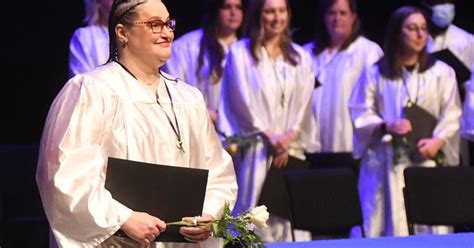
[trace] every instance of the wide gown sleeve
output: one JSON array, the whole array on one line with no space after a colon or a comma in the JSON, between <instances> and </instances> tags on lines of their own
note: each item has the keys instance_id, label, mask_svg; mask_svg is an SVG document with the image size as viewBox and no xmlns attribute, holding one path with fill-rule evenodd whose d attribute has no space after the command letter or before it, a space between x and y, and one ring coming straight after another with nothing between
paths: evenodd
<instances>
[{"instance_id":1,"label":"wide gown sleeve","mask_svg":"<svg viewBox=\"0 0 474 248\"><path fill-rule=\"evenodd\" d=\"M237 195L237 185L235 173L232 160L229 154L224 150L220 141L216 133L215 128L207 114L205 106L204 99L202 99L203 112L202 125L202 130L204 150L205 160L205 169L209 169L209 174L203 212L209 214L216 219L220 218L222 214L224 203L229 203L230 207L233 208Z\"/></svg>"},{"instance_id":2,"label":"wide gown sleeve","mask_svg":"<svg viewBox=\"0 0 474 248\"><path fill-rule=\"evenodd\" d=\"M249 69L246 63L252 63L252 61L244 61L250 59L247 52L242 46L242 44L234 44L230 49L226 59L226 64L223 75L222 82L219 108L218 115L218 123L219 129L228 135L235 135L250 136L265 131L265 128L252 109L252 98L250 93L251 87L248 79Z\"/></svg>"},{"instance_id":3,"label":"wide gown sleeve","mask_svg":"<svg viewBox=\"0 0 474 248\"><path fill-rule=\"evenodd\" d=\"M466 84L466 98L464 103L462 119L462 126L461 133L463 137L472 141L474 141L474 75Z\"/></svg>"},{"instance_id":4,"label":"wide gown sleeve","mask_svg":"<svg viewBox=\"0 0 474 248\"><path fill-rule=\"evenodd\" d=\"M439 94L441 99L440 102L440 115L438 119L438 122L433 133L434 136L442 139L446 140L458 133L460 128L460 118L462 114L461 109L460 97L459 96L456 79L454 70L451 68L445 68L447 72L444 72L439 80L440 80Z\"/></svg>"},{"instance_id":5,"label":"wide gown sleeve","mask_svg":"<svg viewBox=\"0 0 474 248\"><path fill-rule=\"evenodd\" d=\"M96 65L95 65L90 53L92 52L87 49L87 43L91 43L86 40L87 36L82 29L77 29L74 33L70 41L69 48L69 67L71 75L76 75L94 69Z\"/></svg>"},{"instance_id":6,"label":"wide gown sleeve","mask_svg":"<svg viewBox=\"0 0 474 248\"><path fill-rule=\"evenodd\" d=\"M361 158L372 143L378 138L380 138L376 131L377 127L384 122L377 109L376 98L376 91L377 91L375 79L375 66L366 68L353 90L349 103L349 108L354 130L354 148L353 155L357 158Z\"/></svg>"},{"instance_id":7,"label":"wide gown sleeve","mask_svg":"<svg viewBox=\"0 0 474 248\"><path fill-rule=\"evenodd\" d=\"M106 157L102 153L101 146L103 131L106 124L106 119L112 118L111 114L116 107L111 97L106 97L100 84L83 75L78 75L69 81L52 104L46 122L40 148L40 153L36 177L44 208L52 231L60 247L95 247L116 232L129 217L132 211L112 198L111 194L104 188L106 165Z\"/></svg>"}]
</instances>

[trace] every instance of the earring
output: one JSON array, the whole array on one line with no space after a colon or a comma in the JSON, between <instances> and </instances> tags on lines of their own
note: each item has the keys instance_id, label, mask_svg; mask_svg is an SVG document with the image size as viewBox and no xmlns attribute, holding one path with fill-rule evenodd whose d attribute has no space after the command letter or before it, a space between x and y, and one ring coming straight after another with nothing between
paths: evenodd
<instances>
[{"instance_id":1,"label":"earring","mask_svg":"<svg viewBox=\"0 0 474 248\"><path fill-rule=\"evenodd\" d=\"M122 41L122 48L125 48L127 45L127 41Z\"/></svg>"}]
</instances>

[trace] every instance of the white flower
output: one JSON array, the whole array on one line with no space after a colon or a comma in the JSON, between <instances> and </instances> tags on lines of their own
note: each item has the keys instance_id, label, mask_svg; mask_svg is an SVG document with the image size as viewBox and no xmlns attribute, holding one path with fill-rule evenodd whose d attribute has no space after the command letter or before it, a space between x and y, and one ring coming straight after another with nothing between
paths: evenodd
<instances>
[{"instance_id":1,"label":"white flower","mask_svg":"<svg viewBox=\"0 0 474 248\"><path fill-rule=\"evenodd\" d=\"M267 225L266 223L269 217L269 214L265 205L261 205L261 206L256 207L250 211L247 215L252 223L256 226L261 229L267 227Z\"/></svg>"},{"instance_id":2,"label":"white flower","mask_svg":"<svg viewBox=\"0 0 474 248\"><path fill-rule=\"evenodd\" d=\"M382 142L386 144L390 143L391 142L393 138L391 134L385 134L382 138Z\"/></svg>"}]
</instances>

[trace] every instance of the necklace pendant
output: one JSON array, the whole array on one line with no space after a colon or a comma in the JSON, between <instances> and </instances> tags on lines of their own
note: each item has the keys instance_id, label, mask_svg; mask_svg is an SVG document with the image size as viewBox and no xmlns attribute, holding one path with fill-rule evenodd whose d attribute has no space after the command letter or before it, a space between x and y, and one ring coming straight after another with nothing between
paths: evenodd
<instances>
[{"instance_id":1,"label":"necklace pendant","mask_svg":"<svg viewBox=\"0 0 474 248\"><path fill-rule=\"evenodd\" d=\"M182 146L183 142L184 141L178 140L177 139L176 144L177 148L181 150L183 149L183 144Z\"/></svg>"},{"instance_id":2,"label":"necklace pendant","mask_svg":"<svg viewBox=\"0 0 474 248\"><path fill-rule=\"evenodd\" d=\"M409 108L413 106L413 104L410 100L408 101L407 102L406 106L409 107Z\"/></svg>"},{"instance_id":3,"label":"necklace pendant","mask_svg":"<svg viewBox=\"0 0 474 248\"><path fill-rule=\"evenodd\" d=\"M284 93L282 93L280 101L281 107L284 108L285 104L285 97Z\"/></svg>"}]
</instances>

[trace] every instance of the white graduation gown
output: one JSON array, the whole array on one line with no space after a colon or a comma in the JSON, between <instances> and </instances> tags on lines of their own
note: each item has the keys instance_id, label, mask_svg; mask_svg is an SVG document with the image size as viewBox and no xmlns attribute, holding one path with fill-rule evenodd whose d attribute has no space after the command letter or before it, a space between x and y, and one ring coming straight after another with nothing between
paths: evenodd
<instances>
[{"instance_id":1,"label":"white graduation gown","mask_svg":"<svg viewBox=\"0 0 474 248\"><path fill-rule=\"evenodd\" d=\"M469 68L473 73L474 69L474 35L471 34L454 25L450 24L448 28L445 33L439 35L433 39L431 36L428 38L427 49L430 52L434 52L442 50L447 48Z\"/></svg>"},{"instance_id":2,"label":"white graduation gown","mask_svg":"<svg viewBox=\"0 0 474 248\"><path fill-rule=\"evenodd\" d=\"M466 97L464 103L463 109L463 113L461 125L461 135L465 138L471 141L474 141L474 76L473 78L465 84L466 88Z\"/></svg>"},{"instance_id":3,"label":"white graduation gown","mask_svg":"<svg viewBox=\"0 0 474 248\"><path fill-rule=\"evenodd\" d=\"M458 27L452 24L450 24L445 32L435 37L434 40L430 35L427 45L427 50L430 52L436 52L444 49L448 49L463 63L467 66L471 72L471 79L465 82L466 92L466 98L464 103L463 122L461 133L464 138L473 140L473 137L469 135L470 132L474 132L471 125L469 124L474 117L473 113L474 111L474 106L471 104L473 91L471 86L474 82L474 35L473 35ZM469 150L468 143L463 141L461 144L461 150L462 164L470 165Z\"/></svg>"},{"instance_id":4,"label":"white graduation gown","mask_svg":"<svg viewBox=\"0 0 474 248\"><path fill-rule=\"evenodd\" d=\"M362 158L359 182L359 189L364 219L364 225L367 236L371 237L386 236L404 236L408 234L402 189L404 185L403 169L409 166L435 166L434 161L429 160L421 164L414 165L407 162L393 163L393 152L391 143L382 143L380 131L375 129L384 121L392 121L403 118L403 108L409 99L402 79L390 80L381 75L377 65L374 65L366 70L355 87L349 103L350 112L354 126L354 154L356 158ZM413 102L418 94L417 104L438 118L438 123L433 132L433 136L443 139L446 143L442 149L446 157L446 163L450 165L457 165L459 161L459 122L461 114L460 103L454 70L443 62L437 61L431 68L421 74L416 69L412 72L404 71L404 77Z\"/></svg>"},{"instance_id":5,"label":"white graduation gown","mask_svg":"<svg viewBox=\"0 0 474 248\"><path fill-rule=\"evenodd\" d=\"M212 77L209 65L210 62L208 56L204 56L203 63L200 73L201 80L196 76L196 72L199 65L198 62L198 58L200 50L200 44L203 33L203 29L198 29L185 34L172 43L172 55L163 68L163 70L174 76L179 78L191 85L198 88L203 94L208 108L215 111L218 111L218 103L220 95L221 85L221 77L216 82L212 82ZM219 42L224 49L226 55L229 49L224 42ZM225 65L225 59L221 62Z\"/></svg>"},{"instance_id":6,"label":"white graduation gown","mask_svg":"<svg viewBox=\"0 0 474 248\"><path fill-rule=\"evenodd\" d=\"M291 130L297 131L301 137L290 144L289 155L299 158L304 159L304 151L307 135L302 127L306 125L310 112L310 103L314 80L310 57L300 46L293 44L293 46L301 58L298 64L294 66L284 61L283 55L273 61L263 47L259 51L261 60L256 65L249 51L249 39L244 39L234 43L229 52L223 77L220 104L218 125L221 130L231 135L245 136L253 136L268 130L274 134L282 134ZM239 188L238 199L234 211L241 212L256 206L268 170L272 162L272 156L268 148L261 139L246 151L245 157L241 163L236 164L236 171ZM280 103L282 91L284 91L284 106Z\"/></svg>"},{"instance_id":7,"label":"white graduation gown","mask_svg":"<svg viewBox=\"0 0 474 248\"><path fill-rule=\"evenodd\" d=\"M69 66L71 76L91 70L98 66L106 63L109 57L109 37L107 27L95 25L79 28L75 31L70 41L69 50L70 48L69 59Z\"/></svg>"},{"instance_id":8,"label":"white graduation gown","mask_svg":"<svg viewBox=\"0 0 474 248\"><path fill-rule=\"evenodd\" d=\"M46 122L42 138L37 173L37 180L44 208L55 237L61 247L90 247L115 245L115 247L138 247L137 242L112 236L131 215L132 210L113 199L110 193L104 188L107 158L111 157L184 167L209 169L209 176L203 212L212 215L215 219L219 217L225 202L229 202L233 206L236 197L237 186L231 158L223 149L211 123L201 94L198 90L184 83L177 83L162 78L158 90L159 99L167 113L172 116L171 104L164 83L166 81L172 96L182 138L185 154L181 153L176 146L176 137L168 120L156 101L156 93L148 86L138 81L123 69L119 64L112 62L87 73L78 75L69 80L52 104ZM207 247L215 245L222 240L212 239L204 243L193 245L151 243L150 247Z\"/></svg>"},{"instance_id":9,"label":"white graduation gown","mask_svg":"<svg viewBox=\"0 0 474 248\"><path fill-rule=\"evenodd\" d=\"M313 53L315 42L308 43L303 47L312 55L313 67L316 76L322 85L314 90L312 101L312 115L310 128L311 132L311 137L315 140L319 141L316 147L308 147L308 152L352 152L352 141L353 131L348 106L349 99L353 88L360 76L364 68L370 66L379 60L383 53L380 47L375 43L361 36L360 36L344 50L340 51L335 50L330 53L327 48L317 56Z\"/></svg>"}]
</instances>

